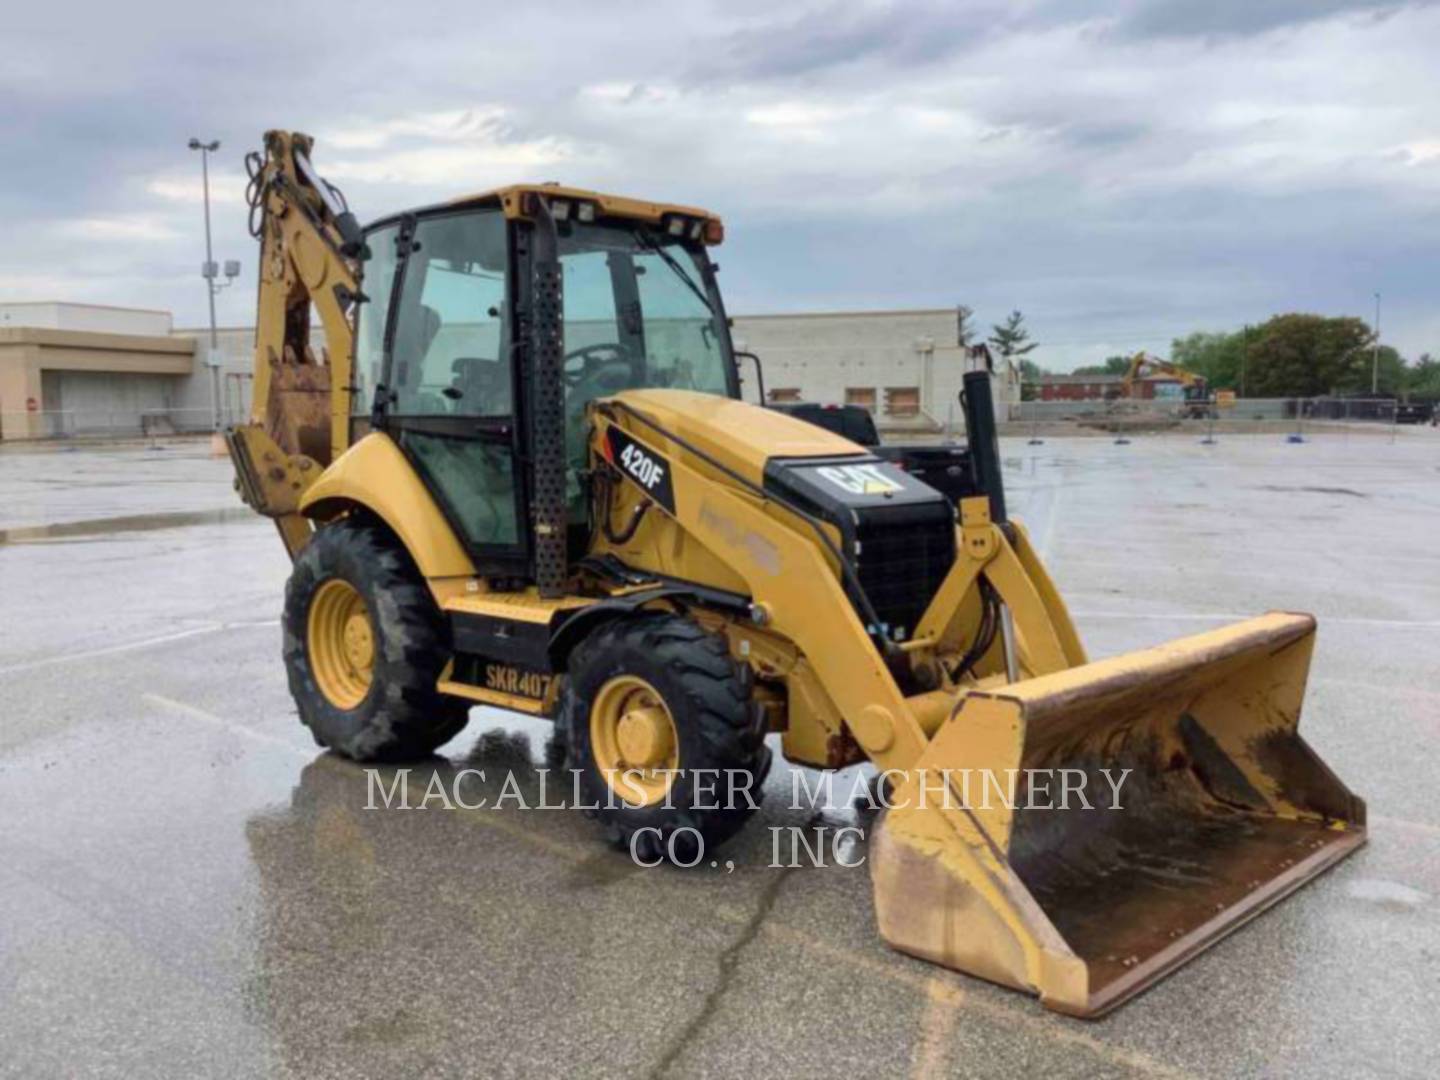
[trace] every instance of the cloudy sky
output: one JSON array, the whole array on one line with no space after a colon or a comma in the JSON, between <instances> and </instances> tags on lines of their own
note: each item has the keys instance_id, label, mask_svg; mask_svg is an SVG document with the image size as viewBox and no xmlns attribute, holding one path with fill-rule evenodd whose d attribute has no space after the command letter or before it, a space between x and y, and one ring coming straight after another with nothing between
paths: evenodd
<instances>
[{"instance_id":1,"label":"cloudy sky","mask_svg":"<svg viewBox=\"0 0 1440 1080\"><path fill-rule=\"evenodd\" d=\"M204 319L199 159L185 147L191 134L223 141L212 175L218 258L241 258L246 274L219 302L223 325L251 322L255 249L244 228L242 156L269 126L291 127L317 136L317 166L344 189L361 218L519 179L546 179L707 206L727 218L721 277L733 313L971 305L987 326L1017 306L1028 315L1042 364L1059 369L1140 346L1164 353L1172 336L1298 309L1370 317L1380 290L1385 338L1408 355L1440 350L1440 5L1349 0L1060 0L880 3L759 0L508 4L351 0L346 4L145 2L106 5L49 0L8 11L0 76L1 300L61 299L168 308L184 326Z\"/></svg>"}]
</instances>

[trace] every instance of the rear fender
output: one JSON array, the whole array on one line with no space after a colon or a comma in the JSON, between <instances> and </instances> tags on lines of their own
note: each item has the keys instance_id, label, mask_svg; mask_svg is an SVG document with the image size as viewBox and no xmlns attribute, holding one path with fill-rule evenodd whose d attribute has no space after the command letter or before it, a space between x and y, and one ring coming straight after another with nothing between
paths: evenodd
<instances>
[{"instance_id":1,"label":"rear fender","mask_svg":"<svg viewBox=\"0 0 1440 1080\"><path fill-rule=\"evenodd\" d=\"M477 570L427 487L396 444L386 435L375 431L356 443L327 467L299 500L299 511L312 520L325 521L358 508L374 513L397 535L426 579L475 576Z\"/></svg>"}]
</instances>

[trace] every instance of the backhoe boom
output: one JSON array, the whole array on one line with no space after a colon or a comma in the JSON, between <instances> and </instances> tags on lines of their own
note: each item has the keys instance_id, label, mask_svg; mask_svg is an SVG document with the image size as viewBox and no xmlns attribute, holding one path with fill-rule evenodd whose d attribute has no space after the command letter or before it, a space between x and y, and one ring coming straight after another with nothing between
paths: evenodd
<instances>
[{"instance_id":1,"label":"backhoe boom","mask_svg":"<svg viewBox=\"0 0 1440 1080\"><path fill-rule=\"evenodd\" d=\"M338 191L319 177L309 159L312 139L299 133L267 131L264 155L248 155L251 228L261 247L250 422L233 428L226 436L243 498L258 512L275 520L292 558L309 537L310 525L297 511L300 498L324 467L344 453L350 442L353 347L352 306L360 300L358 260L364 252L363 234ZM324 330L325 347L317 353L309 339L315 314Z\"/></svg>"}]
</instances>

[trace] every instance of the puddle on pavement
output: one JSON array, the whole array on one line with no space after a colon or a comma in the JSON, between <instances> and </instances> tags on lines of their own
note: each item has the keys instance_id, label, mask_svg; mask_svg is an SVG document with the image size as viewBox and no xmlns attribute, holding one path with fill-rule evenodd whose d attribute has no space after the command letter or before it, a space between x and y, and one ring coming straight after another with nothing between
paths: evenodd
<instances>
[{"instance_id":1,"label":"puddle on pavement","mask_svg":"<svg viewBox=\"0 0 1440 1080\"><path fill-rule=\"evenodd\" d=\"M1306 486L1263 485L1258 490L1277 492L1310 493L1347 496L1358 498L1369 498L1368 494L1345 487Z\"/></svg>"},{"instance_id":2,"label":"puddle on pavement","mask_svg":"<svg viewBox=\"0 0 1440 1080\"><path fill-rule=\"evenodd\" d=\"M1353 898L1371 902L1390 910L1412 910L1421 906L1430 898L1427 894L1398 882L1382 879L1366 879L1353 880L1347 887L1348 894Z\"/></svg>"},{"instance_id":3,"label":"puddle on pavement","mask_svg":"<svg viewBox=\"0 0 1440 1080\"><path fill-rule=\"evenodd\" d=\"M130 515L0 530L0 546L11 544L40 543L61 540L97 537L118 533L151 531L258 519L253 511L243 506L217 509Z\"/></svg>"}]
</instances>

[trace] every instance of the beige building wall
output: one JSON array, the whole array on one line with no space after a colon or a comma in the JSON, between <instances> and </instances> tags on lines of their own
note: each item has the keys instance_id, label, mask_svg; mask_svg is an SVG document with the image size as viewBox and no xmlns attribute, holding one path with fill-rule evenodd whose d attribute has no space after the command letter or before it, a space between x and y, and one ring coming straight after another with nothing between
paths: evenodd
<instances>
[{"instance_id":1,"label":"beige building wall","mask_svg":"<svg viewBox=\"0 0 1440 1080\"><path fill-rule=\"evenodd\" d=\"M241 422L248 418L254 367L254 327L222 327L217 330L216 343L220 359L221 410L223 423L227 425ZM196 357L195 375L180 387L176 406L187 411L210 408L209 372L203 360L211 350L209 328L189 328L174 329L174 338L190 341ZM319 350L325 346L323 327L311 326L312 349Z\"/></svg>"},{"instance_id":2,"label":"beige building wall","mask_svg":"<svg viewBox=\"0 0 1440 1080\"><path fill-rule=\"evenodd\" d=\"M878 426L895 431L964 429L958 400L963 374L975 364L957 343L955 309L924 309L908 311L809 313L734 317L732 331L737 349L753 352L762 360L766 389L772 400L792 399L827 404L855 403L872 407ZM999 360L993 387L998 417L1003 420L1020 400L1019 376ZM748 382L753 379L753 364L741 360L741 374Z\"/></svg>"},{"instance_id":3,"label":"beige building wall","mask_svg":"<svg viewBox=\"0 0 1440 1080\"><path fill-rule=\"evenodd\" d=\"M173 337L0 325L0 439L39 438L77 430L77 413L114 412L122 405L128 417L131 406L121 402L103 409L94 394L117 376L148 380L148 388L160 394L160 400L134 401L134 428L141 429L145 410L164 411L171 407L164 395L194 373L194 355L191 343ZM67 384L84 400L85 409L68 406L64 399Z\"/></svg>"},{"instance_id":4,"label":"beige building wall","mask_svg":"<svg viewBox=\"0 0 1440 1080\"><path fill-rule=\"evenodd\" d=\"M168 336L172 331L172 317L169 311L53 301L0 303L0 328L25 327L150 336Z\"/></svg>"}]
</instances>

